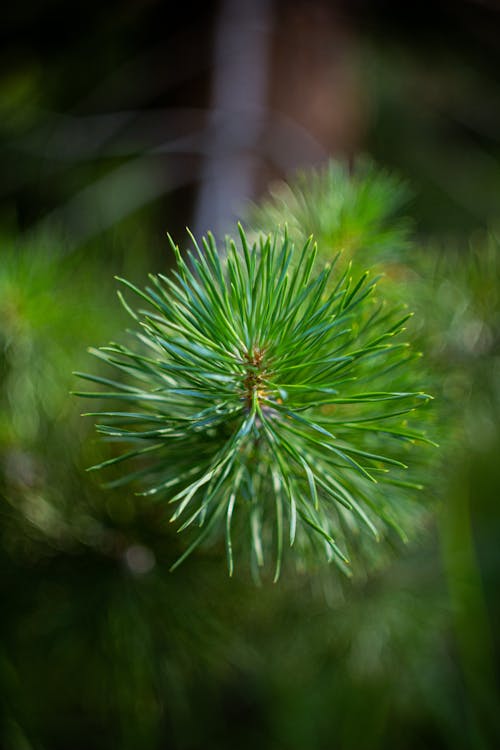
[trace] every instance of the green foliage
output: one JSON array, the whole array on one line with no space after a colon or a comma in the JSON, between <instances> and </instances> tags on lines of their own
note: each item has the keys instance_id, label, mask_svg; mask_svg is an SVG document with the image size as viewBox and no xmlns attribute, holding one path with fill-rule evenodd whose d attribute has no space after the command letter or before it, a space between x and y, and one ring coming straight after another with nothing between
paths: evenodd
<instances>
[{"instance_id":1,"label":"green foliage","mask_svg":"<svg viewBox=\"0 0 500 750\"><path fill-rule=\"evenodd\" d=\"M426 264L421 270L413 295L419 310L419 329L424 330L428 340L428 353L435 361L442 357L457 366L466 364L470 366L480 363L482 359L495 355L498 344L497 334L500 323L500 297L498 286L500 275L500 238L493 232L481 232L462 250L455 248L434 248L428 255Z\"/></svg>"},{"instance_id":2,"label":"green foliage","mask_svg":"<svg viewBox=\"0 0 500 750\"><path fill-rule=\"evenodd\" d=\"M407 460L414 443L427 438L407 420L430 398L414 389L418 378L418 358L399 336L409 315L406 310L389 309L376 298L376 280L368 281L368 272L356 279L334 262L318 273L314 269L316 249L307 241L299 253L286 236L261 236L251 247L240 229L240 248L228 238L223 262L211 235L185 260L172 242L178 265L172 277L150 276L152 285L144 291L124 281L150 307L135 313L122 298L135 323L136 348L116 343L92 352L126 376L126 382L78 372L81 377L112 389L106 392L84 392L77 395L109 399L124 405L121 409L91 413L100 418L97 430L108 439L130 447L91 468L100 469L121 463L124 459L146 459L146 463L109 482L114 487L139 479L147 488L141 493L175 506L170 521L180 521L179 531L199 527L175 567L208 536L225 534L229 572L233 571L233 525L237 527L237 540L249 539L253 572L262 567L272 544L275 549L275 581L279 577L285 545L297 547L297 560L306 560L311 548L322 550L347 573L353 540L368 533L377 539L390 527L405 538L403 527L411 495L421 487L412 474L406 476Z\"/></svg>"},{"instance_id":3,"label":"green foliage","mask_svg":"<svg viewBox=\"0 0 500 750\"><path fill-rule=\"evenodd\" d=\"M82 401L68 396L72 369L89 370L87 346L115 339L144 355L144 343L120 336L128 316L115 300L113 274L141 283L147 270L167 272L171 257L160 238L167 226L177 238L192 209L209 121L203 113L178 108L202 95L205 108L212 47L207 30L211 4L200 15L166 2L94 9L72 4L72 33L54 36L54 19L66 10L59 1L49 4L9 6L1 88L2 202L0 213L0 747L4 750L226 750L327 750L482 750L499 748L500 560L500 309L498 24L495 3L442 3L426 27L391 4L346 4L348 34L335 13L320 14L321 34L314 40L306 2L287 21L307 34L334 78L335 116L328 124L322 114L319 134L340 149L360 144L412 183L411 211L418 233L408 243L406 203L393 203L401 182L386 173L393 191L377 193L381 169L331 164L304 174L299 197L297 184L271 186L275 196L250 223L257 236L285 227L299 251L312 233L318 245L317 269L343 249L330 278L332 286L350 263L355 280L368 268L385 276L357 312L381 296L416 312L403 336L425 356L404 366L416 382L404 388L429 391L436 400L407 417L431 421L440 450L411 448L406 474L427 487L422 493L365 481L369 494L385 489L412 541L404 546L386 529L388 543L377 543L354 523L347 543L354 568L365 565L366 576L348 580L322 561L298 573L287 570L285 560L306 562L299 522L293 551L287 545L280 585L254 586L241 571L250 548L242 505L235 507L232 523L238 574L228 581L224 564L223 523L212 530L222 543L202 546L171 575L168 566L187 548L189 529L177 535L161 496L134 497L133 490L147 489L148 476L107 490L99 484L106 471L85 473L81 468L123 453L124 441L96 439L92 418L80 419ZM298 113L299 126L270 111L252 151L252 174L262 176L307 154L307 126L315 126L328 84L322 75L311 82L312 102ZM281 13L269 26L274 47L272 98L282 115L296 68L286 65L287 29ZM91 371L132 385L129 375L94 359ZM401 441L387 437L385 455L396 457ZM201 153L179 154L177 133L193 133L180 145ZM335 51L328 45L328 20L337 24ZM230 131L245 127L246 113L238 113ZM296 63L311 58L290 43ZM127 462L107 469L118 481ZM91 409L109 408L102 385L103 394ZM42 242L35 227L41 219L47 228ZM242 143L230 137L230 159ZM161 23L171 11L179 21ZM372 435L381 452L383 435Z\"/></svg>"},{"instance_id":4,"label":"green foliage","mask_svg":"<svg viewBox=\"0 0 500 750\"><path fill-rule=\"evenodd\" d=\"M345 163L331 160L321 169L301 170L289 181L276 184L271 187L269 196L251 211L250 225L262 231L274 231L276 227L286 225L292 238L300 242L313 235L323 253L331 257L341 250L347 259L356 259L364 269L377 262L396 259L401 260L401 254L410 248L410 220L401 216L401 210L408 203L411 193L406 183L391 173L376 166L371 160L358 158L351 170Z\"/></svg>"},{"instance_id":5,"label":"green foliage","mask_svg":"<svg viewBox=\"0 0 500 750\"><path fill-rule=\"evenodd\" d=\"M498 282L500 275L500 244L498 236L493 232L480 232L463 249L431 247L431 252L421 256L419 272L407 288L416 312L413 339L426 345L428 367L434 393L439 398L439 443L448 448L443 454L444 462L448 453L455 455L469 445L486 449L496 439L500 401L498 348L500 339L500 292Z\"/></svg>"},{"instance_id":6,"label":"green foliage","mask_svg":"<svg viewBox=\"0 0 500 750\"><path fill-rule=\"evenodd\" d=\"M87 747L154 748L166 746L182 749L234 747L235 736L248 747L325 748L336 742L350 749L400 748L402 735L411 747L433 744L456 750L494 746L499 726L493 667L498 649L498 512L500 399L498 359L499 306L498 239L479 232L461 253L452 246L413 249L390 267L398 273L380 281L352 312L351 322L364 325L383 297L403 298L415 312L404 335L425 357L412 359L408 348L399 371L405 385L390 374L390 389L416 391L424 385L436 398L432 405L407 414L410 429L422 428L429 418L441 449L419 448L394 436L372 433L373 450L411 465L409 470L390 469L426 486L424 493L378 481L377 485L345 467L337 469L343 481L350 477L373 498L391 506L413 542L404 546L369 508L370 518L389 543L378 543L350 511L339 511L353 521L341 539L358 575L350 582L323 563L322 549L299 520L293 551L284 539L285 558L309 566L298 574L283 570L280 586L255 586L240 574L228 582L222 562L224 544L204 545L171 575L168 566L187 549L187 531L179 536L168 522L168 495L132 496L159 476L143 463L136 468L146 473L126 487L118 465L109 467L116 488L100 487L101 472L82 472L81 468L104 458L89 421L78 418L78 400L68 398L72 367L87 368L85 344L117 337L126 315L112 300L112 272L135 279L158 261L136 224L139 241L131 240L131 230L71 256L56 237L2 243L0 270L0 435L0 593L4 607L0 624L0 743L5 749ZM233 544L247 554L250 548L244 501L233 509ZM335 435L330 420L362 409L371 410L376 404L337 404L313 409ZM266 563L275 548L274 494L262 528ZM347 272L346 250L332 268L325 292L333 290L341 277L359 279L361 271ZM390 353L347 364L365 372L368 384L379 372L373 365ZM332 249L320 243L310 282L332 256ZM126 442L106 435L110 457L121 457ZM147 345L133 336L125 343L136 355L148 355ZM135 313L144 324L151 314L163 317L146 291L148 313ZM328 516L339 512L320 487L320 505ZM304 241L298 237L287 275L297 268ZM367 431L349 430L348 441L356 447ZM115 370L115 380L132 387L130 372ZM94 361L96 376L109 376L107 361ZM223 541L225 523L213 526L213 538ZM363 252L352 256L353 269L363 268ZM216 434L220 444L232 435L233 426ZM170 359L170 355L149 349L151 359ZM150 339L137 319L132 326ZM107 408L105 387L98 408ZM198 280L194 260L185 259Z\"/></svg>"}]
</instances>

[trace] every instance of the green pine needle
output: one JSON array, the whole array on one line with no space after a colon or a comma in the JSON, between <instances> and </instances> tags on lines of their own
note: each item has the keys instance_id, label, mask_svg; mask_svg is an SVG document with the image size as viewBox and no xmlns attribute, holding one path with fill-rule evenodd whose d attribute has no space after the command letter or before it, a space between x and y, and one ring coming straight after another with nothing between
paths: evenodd
<instances>
[{"instance_id":1,"label":"green pine needle","mask_svg":"<svg viewBox=\"0 0 500 750\"><path fill-rule=\"evenodd\" d=\"M400 530L398 509L406 507L403 497L419 485L406 468L415 443L426 437L409 422L417 409L431 398L414 388L418 359L399 337L408 316L400 310L387 311L376 299L376 285L366 274L355 280L332 263L315 274L316 249L309 240L298 252L286 236L262 236L251 246L240 226L238 244L228 238L223 262L211 234L184 257L171 239L178 266L171 276L150 276L151 285L143 291L124 279L119 280L149 307L135 311L119 296L136 325L134 348L115 343L91 352L116 370L116 380L78 372L79 376L108 390L78 393L79 396L111 399L124 407L91 414L99 416L98 432L128 448L91 469L107 468L126 460L149 462L110 482L111 487L141 480L143 493L164 503L179 531L191 529L191 540L173 569L207 538L225 536L229 574L233 574L235 549L249 543L253 570L261 569L271 554L277 581L286 547L293 548L298 559L317 549L348 573L350 539L364 530L378 540L389 526Z\"/></svg>"}]
</instances>

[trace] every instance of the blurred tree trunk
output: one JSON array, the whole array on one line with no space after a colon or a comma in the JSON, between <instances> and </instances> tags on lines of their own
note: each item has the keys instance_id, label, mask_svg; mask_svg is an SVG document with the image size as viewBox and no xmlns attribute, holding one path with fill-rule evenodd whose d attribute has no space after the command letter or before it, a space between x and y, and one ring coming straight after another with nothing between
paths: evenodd
<instances>
[{"instance_id":1,"label":"blurred tree trunk","mask_svg":"<svg viewBox=\"0 0 500 750\"><path fill-rule=\"evenodd\" d=\"M309 2L279 2L271 0L225 0L221 6L216 27L212 81L212 97L197 204L193 223L198 236L210 229L220 236L244 210L245 202L256 199L264 192L271 180L285 176L297 168L320 163L330 155L350 158L359 148L363 124L362 88L357 78L354 39L346 18L337 4L320 0Z\"/></svg>"}]
</instances>

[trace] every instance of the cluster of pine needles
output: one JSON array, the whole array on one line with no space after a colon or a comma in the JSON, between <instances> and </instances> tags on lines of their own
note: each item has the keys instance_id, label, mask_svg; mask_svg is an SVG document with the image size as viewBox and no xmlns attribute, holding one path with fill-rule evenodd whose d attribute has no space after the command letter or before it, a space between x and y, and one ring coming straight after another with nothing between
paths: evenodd
<instances>
[{"instance_id":1,"label":"cluster of pine needles","mask_svg":"<svg viewBox=\"0 0 500 750\"><path fill-rule=\"evenodd\" d=\"M431 399L419 390L419 356L401 336L410 312L388 306L379 299L377 281L367 272L354 279L350 267L336 259L318 270L317 250L311 239L296 248L285 232L259 236L251 243L240 226L237 242L228 237L222 252L210 234L199 244L190 234L193 250L183 253L170 238L177 264L171 275L153 275L144 291L124 279L119 280L145 306L135 310L120 292L119 297L134 322L129 345L116 343L91 351L119 374L115 379L77 372L79 376L100 386L99 391L76 394L116 404L116 408L90 413L98 419L97 430L114 445L112 456L91 469L103 469L127 462L131 469L112 478L107 485L115 487L130 483L139 493L164 503L179 531L191 530L183 554L173 563L173 569L204 541L224 538L229 572L233 572L236 547L247 551L255 574L272 558L275 581L279 578L285 551L292 547L299 562L324 554L348 574L354 541L367 535L377 539L394 530L404 538L404 514L421 486L416 471L407 470L416 443L430 442L419 427L417 410Z\"/></svg>"}]
</instances>

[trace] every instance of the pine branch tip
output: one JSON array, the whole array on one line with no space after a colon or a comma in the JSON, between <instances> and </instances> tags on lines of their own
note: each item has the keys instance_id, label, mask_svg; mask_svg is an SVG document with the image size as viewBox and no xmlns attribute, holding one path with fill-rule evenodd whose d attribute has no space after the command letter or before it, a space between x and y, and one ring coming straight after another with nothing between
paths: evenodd
<instances>
[{"instance_id":1,"label":"pine branch tip","mask_svg":"<svg viewBox=\"0 0 500 750\"><path fill-rule=\"evenodd\" d=\"M323 499L332 497L354 520L357 528L374 525L364 514L365 497L374 504L369 509L384 520L383 496L397 480L381 462L406 471L410 468L384 447L397 437L409 447L419 439L414 430L392 423L385 431L380 421L412 411L433 397L415 390L409 342L394 343L393 337L406 330L395 316L398 308L387 309L385 300L375 309L373 268L359 275L351 259L338 279L331 273L339 255L316 268L317 243L311 233L303 246L286 222L282 232L247 234L240 220L235 241L229 234L225 238L225 259L220 254L210 229L198 244L189 227L185 228L195 247L183 256L168 231L167 236L178 262L171 276L148 274L153 288L139 289L119 276L114 278L141 296L152 309L131 312L136 321L132 336L147 348L144 353L114 344L86 350L135 380L86 377L109 387L108 397L133 405L108 413L113 421L99 431L113 442L132 443L131 457L155 450L150 475L147 466L114 481L142 480L159 486L135 492L135 496L161 499L166 505L179 503L167 523L179 522L177 535L190 525L197 538L170 568L172 573L212 529L230 545L230 519L224 532L221 515L231 493L238 493L243 471L246 494L258 504L252 544L252 568L264 568L261 545L268 549L268 516L260 515L277 474L282 507L273 540L274 584L279 581L288 545L300 559L303 542L343 532ZM326 555L351 576L351 562L334 544ZM292 498L305 491L311 531ZM228 574L231 579L235 569L231 545L228 554ZM162 490L176 484L183 489L173 497ZM395 377L383 374L402 364ZM91 397L106 397L105 392L82 394Z\"/></svg>"}]
</instances>

